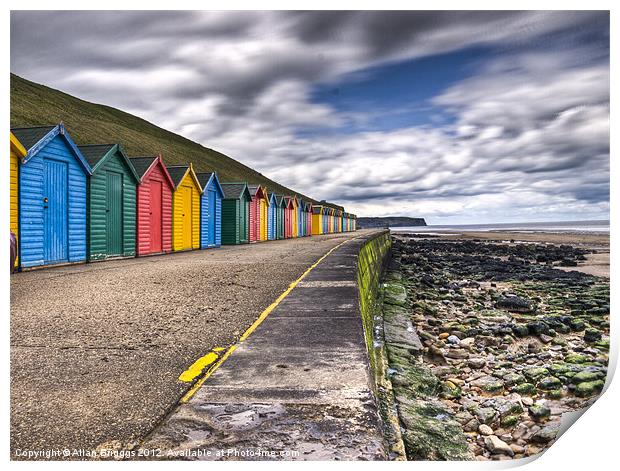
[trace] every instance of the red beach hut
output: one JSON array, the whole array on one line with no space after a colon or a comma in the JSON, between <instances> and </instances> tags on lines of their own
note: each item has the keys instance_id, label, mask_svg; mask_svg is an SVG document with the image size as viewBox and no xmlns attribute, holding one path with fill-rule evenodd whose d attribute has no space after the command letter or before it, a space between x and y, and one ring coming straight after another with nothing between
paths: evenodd
<instances>
[{"instance_id":1,"label":"red beach hut","mask_svg":"<svg viewBox=\"0 0 620 471\"><path fill-rule=\"evenodd\" d=\"M130 158L137 174L141 177L141 181L137 188L137 232L136 243L138 256L152 254L172 252L172 194L174 185L160 155L154 156Z\"/></svg>"},{"instance_id":2,"label":"red beach hut","mask_svg":"<svg viewBox=\"0 0 620 471\"><path fill-rule=\"evenodd\" d=\"M263 186L258 185L248 186L252 199L250 205L250 243L261 241L261 226L263 222L263 211L261 211L261 200L267 200L268 197Z\"/></svg>"}]
</instances>

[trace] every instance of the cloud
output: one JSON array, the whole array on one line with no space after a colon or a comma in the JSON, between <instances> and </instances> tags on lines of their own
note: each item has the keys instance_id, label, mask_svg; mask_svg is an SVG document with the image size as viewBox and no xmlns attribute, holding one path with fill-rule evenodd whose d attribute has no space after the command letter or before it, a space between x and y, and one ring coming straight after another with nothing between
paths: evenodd
<instances>
[{"instance_id":1,"label":"cloud","mask_svg":"<svg viewBox=\"0 0 620 471\"><path fill-rule=\"evenodd\" d=\"M335 12L17 12L11 13L11 70L19 75L93 101L118 107L228 154L288 186L319 199L333 200L362 215L402 214L428 217L432 222L545 218L606 217L609 205L609 15L604 12ZM463 49L482 45L495 51L472 74L429 100L429 113L443 113L453 117L448 124L406 126L396 129L349 132L347 123L372 123L374 110L352 114L313 100L311 90L316 83L336 82L344 76L362 75L383 64Z\"/></svg>"}]
</instances>

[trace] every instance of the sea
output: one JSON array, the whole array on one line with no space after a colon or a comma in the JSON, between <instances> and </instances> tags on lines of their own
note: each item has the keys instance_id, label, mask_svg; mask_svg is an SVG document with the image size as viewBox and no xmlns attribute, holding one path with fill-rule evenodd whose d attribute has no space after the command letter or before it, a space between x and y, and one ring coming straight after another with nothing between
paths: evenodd
<instances>
[{"instance_id":1,"label":"sea","mask_svg":"<svg viewBox=\"0 0 620 471\"><path fill-rule=\"evenodd\" d=\"M540 232L555 233L592 233L609 234L610 230L610 220L590 220L586 221L565 221L543 222L528 222L483 224L451 225L435 225L404 227L395 227L389 228L395 232L404 232L432 234L468 232L506 231L530 233Z\"/></svg>"}]
</instances>

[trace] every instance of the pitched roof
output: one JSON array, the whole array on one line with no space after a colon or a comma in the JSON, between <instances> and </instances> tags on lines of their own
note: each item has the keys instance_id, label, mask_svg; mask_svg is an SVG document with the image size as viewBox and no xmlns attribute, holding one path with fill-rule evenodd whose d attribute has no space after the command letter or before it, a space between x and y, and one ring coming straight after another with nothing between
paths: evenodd
<instances>
[{"instance_id":1,"label":"pitched roof","mask_svg":"<svg viewBox=\"0 0 620 471\"><path fill-rule=\"evenodd\" d=\"M50 126L27 127L15 128L11 128L11 131L15 136L27 150L34 146L38 142L49 133L57 126L54 125L48 125Z\"/></svg>"},{"instance_id":2,"label":"pitched roof","mask_svg":"<svg viewBox=\"0 0 620 471\"><path fill-rule=\"evenodd\" d=\"M108 158L109 155L119 155L122 160L126 163L127 168L137 182L140 182L140 176L136 171L132 163L123 150L120 144L114 143L110 144L83 145L77 147L88 162L93 172L95 172L99 166L103 165L104 159Z\"/></svg>"},{"instance_id":3,"label":"pitched roof","mask_svg":"<svg viewBox=\"0 0 620 471\"><path fill-rule=\"evenodd\" d=\"M114 144L102 144L100 145L79 145L78 147L82 154L86 159L89 163L91 167L95 167L100 160L116 145Z\"/></svg>"},{"instance_id":4,"label":"pitched roof","mask_svg":"<svg viewBox=\"0 0 620 471\"><path fill-rule=\"evenodd\" d=\"M243 192L247 190L247 185L244 183L223 183L221 184L225 199L238 199L242 196Z\"/></svg>"},{"instance_id":5,"label":"pitched roof","mask_svg":"<svg viewBox=\"0 0 620 471\"><path fill-rule=\"evenodd\" d=\"M92 175L92 170L90 165L68 133L67 133L63 123L53 126L21 127L11 128L11 132L20 142L27 151L23 163L27 163L32 158L36 155L55 138L60 135L84 170L88 175Z\"/></svg>"},{"instance_id":6,"label":"pitched roof","mask_svg":"<svg viewBox=\"0 0 620 471\"><path fill-rule=\"evenodd\" d=\"M290 196L286 196L286 195L283 197L285 202L285 206L288 208L290 206L292 210L293 206L293 198Z\"/></svg>"},{"instance_id":7,"label":"pitched roof","mask_svg":"<svg viewBox=\"0 0 620 471\"><path fill-rule=\"evenodd\" d=\"M213 174L213 172L207 172L205 173L197 173L196 175L200 183L203 188L207 188L206 187Z\"/></svg>"},{"instance_id":8,"label":"pitched roof","mask_svg":"<svg viewBox=\"0 0 620 471\"><path fill-rule=\"evenodd\" d=\"M147 170L150 168L153 163L159 156L146 156L142 157L133 157L129 159L136 170L137 174L142 178Z\"/></svg>"},{"instance_id":9,"label":"pitched roof","mask_svg":"<svg viewBox=\"0 0 620 471\"><path fill-rule=\"evenodd\" d=\"M264 187L260 185L248 185L248 189L252 197L257 196L258 193L262 194L262 198L268 199L267 195L265 192L265 187Z\"/></svg>"},{"instance_id":10,"label":"pitched roof","mask_svg":"<svg viewBox=\"0 0 620 471\"><path fill-rule=\"evenodd\" d=\"M213 172L208 172L204 173L197 173L196 176L203 190L205 192L210 181L213 181L222 198L224 197L224 193L221 184L217 175L217 173Z\"/></svg>"},{"instance_id":11,"label":"pitched roof","mask_svg":"<svg viewBox=\"0 0 620 471\"><path fill-rule=\"evenodd\" d=\"M178 186L189 169L189 165L179 165L175 166L166 166L172 180L176 188Z\"/></svg>"}]
</instances>

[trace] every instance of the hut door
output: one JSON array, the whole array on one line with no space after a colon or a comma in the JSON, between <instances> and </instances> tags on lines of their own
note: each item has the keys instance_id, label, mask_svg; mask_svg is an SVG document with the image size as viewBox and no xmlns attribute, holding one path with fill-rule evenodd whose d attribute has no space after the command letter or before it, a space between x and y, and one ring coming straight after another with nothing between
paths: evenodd
<instances>
[{"instance_id":1,"label":"hut door","mask_svg":"<svg viewBox=\"0 0 620 471\"><path fill-rule=\"evenodd\" d=\"M208 241L206 242L210 245L215 245L215 229L216 207L216 192L212 190L208 190L208 224L207 228L208 230L207 235Z\"/></svg>"},{"instance_id":2,"label":"hut door","mask_svg":"<svg viewBox=\"0 0 620 471\"><path fill-rule=\"evenodd\" d=\"M153 180L150 185L150 238L151 252L157 253L162 251L162 182Z\"/></svg>"},{"instance_id":3,"label":"hut door","mask_svg":"<svg viewBox=\"0 0 620 471\"><path fill-rule=\"evenodd\" d=\"M182 187L183 193L183 248L192 248L192 187Z\"/></svg>"},{"instance_id":4,"label":"hut door","mask_svg":"<svg viewBox=\"0 0 620 471\"><path fill-rule=\"evenodd\" d=\"M106 215L106 228L107 250L107 255L120 255L122 252L122 175L114 172L108 172L106 184L106 198L107 202Z\"/></svg>"},{"instance_id":5,"label":"hut door","mask_svg":"<svg viewBox=\"0 0 620 471\"><path fill-rule=\"evenodd\" d=\"M68 179L68 163L48 159L44 159L44 197L43 201L44 221L44 253L45 263L56 263L68 260L68 189L67 185Z\"/></svg>"}]
</instances>

